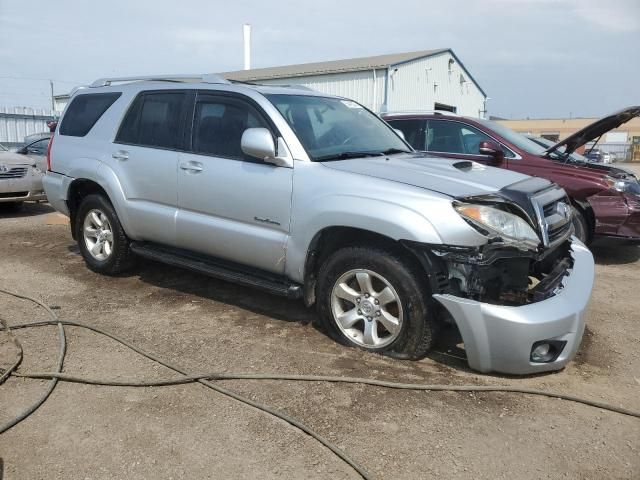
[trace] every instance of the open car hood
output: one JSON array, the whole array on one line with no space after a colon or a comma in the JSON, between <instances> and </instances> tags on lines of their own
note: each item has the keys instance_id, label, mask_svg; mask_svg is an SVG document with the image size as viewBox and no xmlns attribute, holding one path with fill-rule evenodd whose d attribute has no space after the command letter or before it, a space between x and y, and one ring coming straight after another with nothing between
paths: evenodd
<instances>
[{"instance_id":1,"label":"open car hood","mask_svg":"<svg viewBox=\"0 0 640 480\"><path fill-rule=\"evenodd\" d=\"M564 139L555 145L549 148L545 152L547 155L556 150L564 146L565 148L562 153L569 155L581 146L593 140L598 138L605 133L627 122L633 118L640 115L640 106L632 106L602 118Z\"/></svg>"}]
</instances>

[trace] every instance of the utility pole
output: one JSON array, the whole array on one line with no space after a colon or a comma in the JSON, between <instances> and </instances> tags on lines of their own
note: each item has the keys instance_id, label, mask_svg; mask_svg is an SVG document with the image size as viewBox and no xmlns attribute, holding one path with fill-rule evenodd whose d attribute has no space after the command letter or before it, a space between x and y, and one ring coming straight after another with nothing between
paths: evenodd
<instances>
[{"instance_id":1,"label":"utility pole","mask_svg":"<svg viewBox=\"0 0 640 480\"><path fill-rule=\"evenodd\" d=\"M51 99L51 110L55 112L54 90L53 81L51 80L49 80L50 85Z\"/></svg>"}]
</instances>

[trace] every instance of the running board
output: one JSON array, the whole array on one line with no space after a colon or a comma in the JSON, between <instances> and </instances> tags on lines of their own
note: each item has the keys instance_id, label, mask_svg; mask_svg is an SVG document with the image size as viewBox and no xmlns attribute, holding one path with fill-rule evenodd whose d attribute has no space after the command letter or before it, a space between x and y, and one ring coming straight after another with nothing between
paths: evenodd
<instances>
[{"instance_id":1,"label":"running board","mask_svg":"<svg viewBox=\"0 0 640 480\"><path fill-rule=\"evenodd\" d=\"M282 277L259 270L187 251L146 242L132 242L130 246L133 253L144 258L183 268L215 278L251 287L274 294L294 299L302 298L302 287L297 284L288 282Z\"/></svg>"}]
</instances>

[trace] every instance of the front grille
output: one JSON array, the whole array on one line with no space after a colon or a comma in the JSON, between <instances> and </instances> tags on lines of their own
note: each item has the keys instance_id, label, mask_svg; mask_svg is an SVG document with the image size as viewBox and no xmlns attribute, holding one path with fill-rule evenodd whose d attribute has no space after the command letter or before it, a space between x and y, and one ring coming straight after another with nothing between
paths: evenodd
<instances>
[{"instance_id":1,"label":"front grille","mask_svg":"<svg viewBox=\"0 0 640 480\"><path fill-rule=\"evenodd\" d=\"M28 170L28 167L13 167L7 171L1 172L0 170L0 179L8 179L21 178L25 176Z\"/></svg>"},{"instance_id":2,"label":"front grille","mask_svg":"<svg viewBox=\"0 0 640 480\"><path fill-rule=\"evenodd\" d=\"M538 222L542 235L544 246L549 247L565 239L573 232L573 228L571 214L571 205L564 191L556 186L533 197L532 201L538 217Z\"/></svg>"}]
</instances>

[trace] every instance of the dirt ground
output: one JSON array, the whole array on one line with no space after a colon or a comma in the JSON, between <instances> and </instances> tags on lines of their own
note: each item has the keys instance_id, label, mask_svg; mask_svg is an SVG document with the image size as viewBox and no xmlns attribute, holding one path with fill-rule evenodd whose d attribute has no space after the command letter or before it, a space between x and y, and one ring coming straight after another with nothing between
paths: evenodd
<instances>
[{"instance_id":1,"label":"dirt ground","mask_svg":"<svg viewBox=\"0 0 640 480\"><path fill-rule=\"evenodd\" d=\"M640 410L640 246L595 250L597 277L587 320L588 330L577 359L561 372L524 378L508 378L474 373L459 359L449 356L445 345L420 362L396 360L341 347L311 325L314 313L298 303L158 264L143 262L127 276L109 279L86 269L66 225L56 222L49 205L28 205L20 214L0 214L0 287L35 296L56 307L62 319L86 322L117 333L143 348L193 372L268 372L372 377L406 382L504 384L556 390ZM386 390L374 387L312 383L225 381L224 386L293 415L341 447L377 479L565 479L640 479L640 420L560 400L503 393L441 393ZM25 421L0 437L0 479L255 479L355 479L355 472L314 440L285 423L196 384L158 388L119 388L60 383L48 401ZM174 375L170 372L103 337L82 329L67 327L66 373L97 377L151 379ZM26 351L22 371L53 371L58 347L56 327L16 331ZM10 378L0 389L0 424L32 403L46 387L45 381ZM26 302L0 295L0 315L13 324L47 318L41 311ZM0 334L0 367L10 365L16 352L4 334Z\"/></svg>"}]
</instances>

